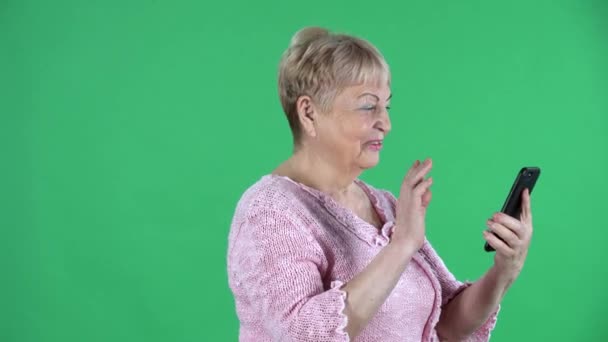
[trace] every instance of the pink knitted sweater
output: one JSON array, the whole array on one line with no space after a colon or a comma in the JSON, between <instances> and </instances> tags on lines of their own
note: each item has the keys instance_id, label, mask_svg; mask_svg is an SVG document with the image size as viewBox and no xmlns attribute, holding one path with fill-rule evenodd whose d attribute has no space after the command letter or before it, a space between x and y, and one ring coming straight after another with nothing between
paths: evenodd
<instances>
[{"instance_id":1,"label":"pink knitted sweater","mask_svg":"<svg viewBox=\"0 0 608 342\"><path fill-rule=\"evenodd\" d=\"M390 240L395 218L395 197L388 191L376 189L360 180L355 181L369 196L384 225L380 230L366 222L324 193L283 176L265 175L245 192L239 202L231 225L227 258L229 285L234 295L237 314L240 321L240 341L350 341L345 329L347 318L344 313L346 294L340 287L364 268ZM373 318L356 339L358 341L439 341L435 329L443 305L471 283L460 283L448 270L427 240L407 266L396 286ZM470 337L469 341L487 341L495 325L497 311Z\"/></svg>"}]
</instances>

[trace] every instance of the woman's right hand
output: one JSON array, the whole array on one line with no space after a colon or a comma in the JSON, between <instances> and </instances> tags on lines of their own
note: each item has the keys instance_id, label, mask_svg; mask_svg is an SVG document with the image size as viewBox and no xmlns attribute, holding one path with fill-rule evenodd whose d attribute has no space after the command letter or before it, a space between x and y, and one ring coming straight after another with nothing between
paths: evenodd
<instances>
[{"instance_id":1,"label":"woman's right hand","mask_svg":"<svg viewBox=\"0 0 608 342\"><path fill-rule=\"evenodd\" d=\"M425 218L426 210L431 198L430 187L432 179L424 180L425 175L431 170L431 160L427 159L422 165L417 160L404 178L396 205L396 215L395 224L390 243L378 253L364 269L347 282L343 289L347 293L345 310L348 320L346 330L351 338L357 336L366 326L395 287L414 254L420 249L425 239Z\"/></svg>"},{"instance_id":2,"label":"woman's right hand","mask_svg":"<svg viewBox=\"0 0 608 342\"><path fill-rule=\"evenodd\" d=\"M430 187L432 184L432 177L424 178L432 168L432 160L428 157L422 164L417 159L414 164L407 172L401 185L399 197L396 204L396 214L395 227L391 238L394 243L399 244L415 253L422 247L425 239L425 224L426 210L432 198Z\"/></svg>"}]
</instances>

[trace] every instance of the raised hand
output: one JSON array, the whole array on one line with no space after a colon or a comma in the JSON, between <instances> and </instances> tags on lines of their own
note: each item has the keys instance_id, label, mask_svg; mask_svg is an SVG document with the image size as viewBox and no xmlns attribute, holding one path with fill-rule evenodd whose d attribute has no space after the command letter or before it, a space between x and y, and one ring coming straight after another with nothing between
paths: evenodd
<instances>
[{"instance_id":1,"label":"raised hand","mask_svg":"<svg viewBox=\"0 0 608 342\"><path fill-rule=\"evenodd\" d=\"M421 247L424 242L425 234L425 226L426 210L431 200L432 195L430 189L433 181L432 177L424 178L432 168L432 160L429 158L422 163L417 160L407 172L402 183L399 196L396 206L396 216L395 229L392 236L393 241L411 247L416 251Z\"/></svg>"}]
</instances>

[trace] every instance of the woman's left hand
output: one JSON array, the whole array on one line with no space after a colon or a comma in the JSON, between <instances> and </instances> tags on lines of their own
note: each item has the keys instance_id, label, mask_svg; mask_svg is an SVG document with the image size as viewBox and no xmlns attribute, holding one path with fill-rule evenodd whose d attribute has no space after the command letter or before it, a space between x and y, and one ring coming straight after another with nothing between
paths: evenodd
<instances>
[{"instance_id":1,"label":"woman's left hand","mask_svg":"<svg viewBox=\"0 0 608 342\"><path fill-rule=\"evenodd\" d=\"M494 267L498 270L500 274L514 280L519 274L526 258L533 231L530 194L528 189L525 189L522 194L522 206L519 220L503 213L497 213L490 219L486 223L488 227L494 234L484 230L484 238L496 251L494 262ZM503 241L498 238L499 236Z\"/></svg>"}]
</instances>

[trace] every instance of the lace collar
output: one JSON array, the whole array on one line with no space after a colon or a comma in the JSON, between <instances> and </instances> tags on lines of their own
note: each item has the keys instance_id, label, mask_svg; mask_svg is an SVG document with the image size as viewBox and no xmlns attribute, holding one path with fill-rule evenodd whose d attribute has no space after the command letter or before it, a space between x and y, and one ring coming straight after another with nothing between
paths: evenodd
<instances>
[{"instance_id":1,"label":"lace collar","mask_svg":"<svg viewBox=\"0 0 608 342\"><path fill-rule=\"evenodd\" d=\"M296 181L286 176L274 174L269 174L262 177L270 179L272 178L285 180L295 185L311 195L319 201L326 209L333 216L349 230L362 240L373 246L385 246L390 240L394 227L394 216L391 212L387 212L388 201L380 201L378 191L359 179L355 179L355 183L366 193L383 224L381 228L379 229L357 216L353 211L339 203L326 193Z\"/></svg>"}]
</instances>

